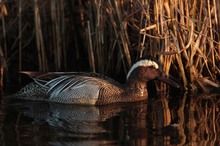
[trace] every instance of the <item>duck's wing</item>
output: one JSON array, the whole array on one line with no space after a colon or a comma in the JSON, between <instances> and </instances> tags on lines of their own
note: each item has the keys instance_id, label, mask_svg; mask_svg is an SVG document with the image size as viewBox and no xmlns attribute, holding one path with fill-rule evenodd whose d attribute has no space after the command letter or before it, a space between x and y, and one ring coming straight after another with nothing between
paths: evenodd
<instances>
[{"instance_id":1,"label":"duck's wing","mask_svg":"<svg viewBox=\"0 0 220 146\"><path fill-rule=\"evenodd\" d=\"M98 100L101 88L103 88L104 82L101 82L101 81L94 78L89 77L70 75L72 76L62 76L49 80L41 80L34 78L34 82L31 83L22 88L21 90L16 93L14 97L16 98L34 100L40 101L38 100L57 102L61 103L74 104L95 104Z\"/></svg>"},{"instance_id":2,"label":"duck's wing","mask_svg":"<svg viewBox=\"0 0 220 146\"><path fill-rule=\"evenodd\" d=\"M22 71L18 73L23 74L30 76L29 77L33 79L34 77L34 79L49 80L56 78L60 76L72 75L77 74L79 73L75 72L38 72L26 71Z\"/></svg>"},{"instance_id":3,"label":"duck's wing","mask_svg":"<svg viewBox=\"0 0 220 146\"><path fill-rule=\"evenodd\" d=\"M55 80L62 76L73 76L71 77L75 76L86 77L84 78L88 77L92 77L95 78L99 80L104 80L102 81L108 82L115 85L120 86L120 83L119 83L111 78L108 77L104 75L99 73L85 72L48 72L44 73L38 72L28 72L24 71L19 73L25 74L29 76L31 78L36 82L43 84L47 83L47 82L52 80L55 79Z\"/></svg>"},{"instance_id":4,"label":"duck's wing","mask_svg":"<svg viewBox=\"0 0 220 146\"><path fill-rule=\"evenodd\" d=\"M52 72L50 73L24 73L29 75L34 81L34 82L27 85L23 88L17 93L18 97L25 99L38 100L44 100L63 103L90 104L94 104L97 102L98 98L104 96L103 93L108 95L113 93L108 91L120 92L122 85L116 81L110 78L103 75L97 73L75 72Z\"/></svg>"},{"instance_id":5,"label":"duck's wing","mask_svg":"<svg viewBox=\"0 0 220 146\"><path fill-rule=\"evenodd\" d=\"M70 76L61 76L52 80L51 80L44 85L45 86L49 87L47 92L51 97L55 97L62 92L69 91L80 88L80 90L83 91L87 89L85 88L90 86L92 88L99 86L102 86L101 82L90 77L78 76L72 75Z\"/></svg>"}]
</instances>

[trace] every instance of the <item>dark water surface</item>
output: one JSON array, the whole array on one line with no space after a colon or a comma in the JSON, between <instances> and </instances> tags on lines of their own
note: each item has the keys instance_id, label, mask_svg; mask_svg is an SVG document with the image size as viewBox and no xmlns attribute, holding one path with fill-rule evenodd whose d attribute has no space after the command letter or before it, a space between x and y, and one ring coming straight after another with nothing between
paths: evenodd
<instances>
[{"instance_id":1,"label":"dark water surface","mask_svg":"<svg viewBox=\"0 0 220 146\"><path fill-rule=\"evenodd\" d=\"M172 97L164 95L158 95L158 97L146 101L129 104L97 106L89 106L69 105L53 103L12 100L1 100L0 109L0 146L54 146L69 146L122 145L140 146L151 145L202 145L200 146L220 145L220 110L219 112L220 102L219 97L215 96L207 97L209 96L190 96L184 95L181 97Z\"/></svg>"}]
</instances>

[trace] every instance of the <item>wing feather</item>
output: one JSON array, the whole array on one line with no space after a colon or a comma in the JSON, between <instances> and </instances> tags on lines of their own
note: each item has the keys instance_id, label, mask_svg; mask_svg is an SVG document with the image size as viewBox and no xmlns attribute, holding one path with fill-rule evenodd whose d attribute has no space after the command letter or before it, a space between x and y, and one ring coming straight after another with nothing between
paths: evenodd
<instances>
[{"instance_id":1,"label":"wing feather","mask_svg":"<svg viewBox=\"0 0 220 146\"><path fill-rule=\"evenodd\" d=\"M43 99L47 100L66 103L95 103L99 97L100 92L101 88L102 90L106 87L110 88L113 84L114 85L118 87L121 85L119 83L105 76L95 73L71 73L67 74L62 74L60 77L59 74L39 75L36 77L30 76L34 81L37 85L41 87L40 90L45 89L45 90L41 92L45 95Z\"/></svg>"}]
</instances>

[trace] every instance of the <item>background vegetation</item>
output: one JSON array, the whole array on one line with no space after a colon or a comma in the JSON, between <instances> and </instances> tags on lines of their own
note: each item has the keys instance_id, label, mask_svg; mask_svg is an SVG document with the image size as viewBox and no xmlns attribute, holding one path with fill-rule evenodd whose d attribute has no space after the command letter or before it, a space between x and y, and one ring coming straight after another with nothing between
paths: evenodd
<instances>
[{"instance_id":1,"label":"background vegetation","mask_svg":"<svg viewBox=\"0 0 220 146\"><path fill-rule=\"evenodd\" d=\"M200 88L207 92L206 84L219 88L218 84L220 71L220 38L219 34L220 30L220 2L217 0L134 0L74 0L70 1L56 0L45 1L43 0L4 0L0 1L1 10L0 17L1 21L0 26L0 52L2 68L15 72L23 70L38 71L44 72L51 71L90 71L103 73L110 76L115 77L121 74L126 74L132 63L139 58L147 54L150 54L158 58L164 65L165 71L173 76L186 87L195 90Z\"/></svg>"}]
</instances>

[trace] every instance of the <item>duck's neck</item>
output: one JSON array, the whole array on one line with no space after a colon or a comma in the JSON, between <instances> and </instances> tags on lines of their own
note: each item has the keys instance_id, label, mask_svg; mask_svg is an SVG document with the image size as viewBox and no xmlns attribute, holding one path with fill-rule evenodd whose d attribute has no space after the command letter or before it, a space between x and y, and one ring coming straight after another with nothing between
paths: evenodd
<instances>
[{"instance_id":1,"label":"duck's neck","mask_svg":"<svg viewBox=\"0 0 220 146\"><path fill-rule=\"evenodd\" d=\"M144 95L147 94L147 82L144 82L140 80L135 79L131 79L131 78L126 81L126 86L127 90L131 91L138 93L139 91L139 93Z\"/></svg>"}]
</instances>

